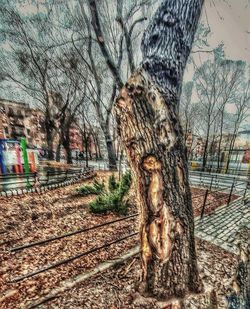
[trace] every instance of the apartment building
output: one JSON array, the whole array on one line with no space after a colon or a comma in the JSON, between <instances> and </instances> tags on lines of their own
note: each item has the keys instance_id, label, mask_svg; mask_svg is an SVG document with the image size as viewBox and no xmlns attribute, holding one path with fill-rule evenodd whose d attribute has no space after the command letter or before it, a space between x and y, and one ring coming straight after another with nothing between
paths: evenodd
<instances>
[{"instance_id":1,"label":"apartment building","mask_svg":"<svg viewBox=\"0 0 250 309\"><path fill-rule=\"evenodd\" d=\"M25 137L28 145L31 148L40 148L46 149L46 136L44 126L44 115L42 111L30 107L29 104L21 102L16 102L8 100L0 99L0 138L13 139L19 140L21 137ZM70 130L70 147L74 152L78 153L84 151L83 139L78 125L73 124ZM94 156L96 152L96 147L93 138L90 138L89 143L89 152ZM57 133L54 139L55 152L59 141L59 137Z\"/></svg>"},{"instance_id":2,"label":"apartment building","mask_svg":"<svg viewBox=\"0 0 250 309\"><path fill-rule=\"evenodd\" d=\"M0 138L20 139L21 137L25 137L29 146L33 147L32 146L40 148L45 144L45 136L43 128L43 113L38 110L30 108L29 104L21 102L17 102L8 100L0 99Z\"/></svg>"}]
</instances>

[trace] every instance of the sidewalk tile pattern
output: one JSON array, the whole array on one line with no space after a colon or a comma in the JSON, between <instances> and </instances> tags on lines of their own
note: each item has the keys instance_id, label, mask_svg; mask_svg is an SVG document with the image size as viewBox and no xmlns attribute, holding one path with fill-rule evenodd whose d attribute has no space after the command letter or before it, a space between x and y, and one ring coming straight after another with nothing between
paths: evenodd
<instances>
[{"instance_id":1,"label":"sidewalk tile pattern","mask_svg":"<svg viewBox=\"0 0 250 309\"><path fill-rule=\"evenodd\" d=\"M218 208L210 214L206 215L201 220L199 217L195 219L195 232L196 236L200 238L213 243L232 253L238 254L238 250L237 243L239 240L237 236L239 231L241 227L246 226L250 229L250 199L241 197L228 205L224 205Z\"/></svg>"}]
</instances>

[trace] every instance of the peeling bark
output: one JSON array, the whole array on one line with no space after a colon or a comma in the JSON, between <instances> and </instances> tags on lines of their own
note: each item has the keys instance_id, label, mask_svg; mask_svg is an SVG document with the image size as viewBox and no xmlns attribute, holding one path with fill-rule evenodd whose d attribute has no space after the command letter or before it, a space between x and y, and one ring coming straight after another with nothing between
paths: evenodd
<instances>
[{"instance_id":1,"label":"peeling bark","mask_svg":"<svg viewBox=\"0 0 250 309\"><path fill-rule=\"evenodd\" d=\"M119 134L125 146L130 165L136 180L140 211L140 229L142 272L142 280L139 290L141 294L147 297L155 297L161 300L167 300L173 298L182 298L188 293L201 291L201 284L198 275L194 242L194 228L192 204L188 178L187 160L182 131L175 107L175 102L171 102L160 90L146 71L142 68L134 73L120 93L115 106Z\"/></svg>"}]
</instances>

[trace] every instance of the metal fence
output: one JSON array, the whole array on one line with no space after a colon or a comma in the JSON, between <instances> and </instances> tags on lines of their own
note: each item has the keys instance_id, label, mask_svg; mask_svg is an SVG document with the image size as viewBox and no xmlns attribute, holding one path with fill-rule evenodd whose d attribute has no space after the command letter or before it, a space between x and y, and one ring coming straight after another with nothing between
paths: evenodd
<instances>
[{"instance_id":1,"label":"metal fence","mask_svg":"<svg viewBox=\"0 0 250 309\"><path fill-rule=\"evenodd\" d=\"M207 167L203 169L204 168L198 167L191 167L189 168L193 171L201 172L214 173L225 175L242 176L247 176L249 172L248 168L231 168L231 167L227 169L227 172L224 167L220 168L218 168L211 166L213 167Z\"/></svg>"},{"instance_id":2,"label":"metal fence","mask_svg":"<svg viewBox=\"0 0 250 309\"><path fill-rule=\"evenodd\" d=\"M189 180L191 185L194 186L202 187L206 188L215 189L221 188L224 192L230 192L230 190L233 183L237 191L241 191L241 190L246 188L247 184L247 177L241 176L226 175L220 174L202 172L190 171L189 174Z\"/></svg>"},{"instance_id":3,"label":"metal fence","mask_svg":"<svg viewBox=\"0 0 250 309\"><path fill-rule=\"evenodd\" d=\"M248 178L245 176L239 175L221 174L209 172L196 171L190 170L189 173L189 181L191 186L196 186L206 188L211 188L211 190L215 190L221 188L223 192L229 193L233 182L234 183L236 190L239 191L246 188L247 180ZM109 170L108 161L99 161L94 162L93 166L95 170ZM124 162L120 163L122 164L117 164L118 171L122 173L129 169L128 165Z\"/></svg>"},{"instance_id":4,"label":"metal fence","mask_svg":"<svg viewBox=\"0 0 250 309\"><path fill-rule=\"evenodd\" d=\"M225 196L225 187L219 188L217 186L217 190L214 190L213 183L213 179L211 179L210 186L206 188L205 193L203 193L203 197L202 208L200 214L200 219L202 219L205 213L206 208L213 204L214 202L215 201L208 202L208 199L209 195L213 195L219 193L223 195L216 200L216 201L225 200L226 197L226 201L225 205L227 206L236 199L239 203L239 200L244 201L247 191L246 182L244 182L242 187L242 183L237 183L236 184L235 179L231 184ZM199 197L197 196L192 199Z\"/></svg>"},{"instance_id":5,"label":"metal fence","mask_svg":"<svg viewBox=\"0 0 250 309\"><path fill-rule=\"evenodd\" d=\"M92 175L94 170L91 166L86 168L71 169L59 171L48 171L44 173L40 173L16 174L10 174L0 175L0 194L3 196L9 196L21 194L28 192L35 192L40 191L44 188L51 188L55 187L60 184L64 184L79 180L88 177Z\"/></svg>"}]
</instances>

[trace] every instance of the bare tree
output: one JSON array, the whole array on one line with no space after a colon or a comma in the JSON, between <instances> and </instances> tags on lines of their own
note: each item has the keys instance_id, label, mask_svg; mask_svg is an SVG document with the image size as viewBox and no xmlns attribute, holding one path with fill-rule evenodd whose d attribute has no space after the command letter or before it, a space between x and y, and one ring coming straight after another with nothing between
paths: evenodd
<instances>
[{"instance_id":1,"label":"bare tree","mask_svg":"<svg viewBox=\"0 0 250 309\"><path fill-rule=\"evenodd\" d=\"M151 1L132 1L130 7L119 1L112 2L117 8L115 19L110 16L110 2L104 1L97 6L96 1L89 0L88 3L89 12L81 1L79 1L81 8L82 15L88 30L89 45L88 46L88 54L90 62L90 70L93 76L96 88L97 99L95 101L95 106L102 130L103 130L107 146L110 167L111 166L116 168L116 161L114 148L110 130L110 117L115 95L117 89L121 89L123 85L123 75L121 71L122 61L125 57L124 49L126 52L126 58L127 62L125 66L129 67L131 73L135 67L135 57L133 51L133 37L135 28L147 18L144 16L134 17L139 10L141 5L149 3ZM103 87L100 82L100 70L98 70L99 65L93 53L94 49L93 42L99 46L99 55L102 61L108 69L112 81L111 85L109 102L106 106L105 117L101 106ZM126 48L122 47L125 43ZM89 13L91 18L89 18Z\"/></svg>"},{"instance_id":2,"label":"bare tree","mask_svg":"<svg viewBox=\"0 0 250 309\"><path fill-rule=\"evenodd\" d=\"M96 6L95 1L87 1L88 5L82 1L71 2L64 1L59 5L46 1L50 14L48 18L50 25L57 31L52 31L46 34L50 39L50 45L46 43L46 51L62 50L67 52L71 45L78 54L79 67L78 76L83 84L87 86L88 97L92 99L92 103L95 108L98 121L103 132L106 143L109 162L110 167L116 168L116 163L115 152L112 137L112 131L110 120L112 107L117 89L122 88L124 75L134 69L137 59L137 54L133 50L137 37L141 34L140 25L147 19L142 13L141 7L145 5L149 5L150 0L134 0L123 4L119 1L115 0L111 1L104 0ZM60 29L54 24L61 24ZM115 6L117 10L111 10ZM83 72L87 72L87 77Z\"/></svg>"},{"instance_id":3,"label":"bare tree","mask_svg":"<svg viewBox=\"0 0 250 309\"><path fill-rule=\"evenodd\" d=\"M199 110L197 107L197 102L192 101L193 87L193 82L191 81L183 84L182 93L181 95L179 112L180 116L181 123L184 131L184 137L186 144L189 138L193 139L192 140L192 144L190 144L187 150L188 152L188 158L192 153L192 149L194 141L193 138L194 136L199 134L199 122L200 124L199 117Z\"/></svg>"},{"instance_id":4,"label":"bare tree","mask_svg":"<svg viewBox=\"0 0 250 309\"><path fill-rule=\"evenodd\" d=\"M44 125L46 134L48 153L48 159L54 159L54 153L55 137L58 136L59 140L57 155L57 160L60 152L60 145L64 146L68 163L72 163L70 144L70 127L74 121L76 112L81 100L82 85L80 85L77 72L78 66L78 62L77 55L70 46L65 47L60 45L55 48L48 47L54 40L54 34L58 37L65 35L68 29L63 28L58 29L52 22L56 11L53 11L54 7L49 7L42 18L39 14L35 14L30 17L24 16L13 6L6 4L1 9L1 13L5 27L4 32L9 39L11 51L7 51L2 59L2 68L5 79L12 81L21 87L27 94L33 98L33 103L38 103L39 108L44 112Z\"/></svg>"},{"instance_id":5,"label":"bare tree","mask_svg":"<svg viewBox=\"0 0 250 309\"><path fill-rule=\"evenodd\" d=\"M82 142L84 147L85 157L86 166L88 166L89 160L89 158L91 154L91 150L89 149L92 141L94 142L95 148L96 160L100 155L100 149L98 149L99 145L99 138L97 134L96 133L93 123L91 122L91 118L89 115L91 112L91 101L87 99L86 95L85 94L85 98L78 111L77 117L78 119L78 128L79 128L82 135ZM85 86L85 90L86 92L86 88Z\"/></svg>"},{"instance_id":6,"label":"bare tree","mask_svg":"<svg viewBox=\"0 0 250 309\"><path fill-rule=\"evenodd\" d=\"M53 159L53 140L52 140L54 125L53 114L54 110L51 105L48 83L49 57L39 49L37 42L34 38L34 32L31 28L31 22L23 20L22 16L14 9L10 6L4 5L1 9L0 13L5 26L4 31L5 34L9 39L11 49L11 53L7 51L1 59L2 74L6 80L10 80L17 84L26 92L41 103L44 108L45 116L45 126L48 150L50 159Z\"/></svg>"},{"instance_id":7,"label":"bare tree","mask_svg":"<svg viewBox=\"0 0 250 309\"><path fill-rule=\"evenodd\" d=\"M106 144L110 168L116 169L116 163L115 152L112 139L112 135L110 129L110 121L111 111L116 91L116 85L108 75L105 69L105 61L103 64L102 57L98 56L97 44L92 35L91 23L86 8L81 1L79 1L78 14L75 20L75 24L78 30L78 39L72 37L72 43L74 48L77 52L79 57L79 62L81 65L81 71L78 71L79 77L81 81L86 87L87 96L89 100L93 105L101 128L103 132ZM121 62L121 46L119 51L118 68ZM87 76L81 72L88 71ZM85 41L79 40L85 37Z\"/></svg>"},{"instance_id":8,"label":"bare tree","mask_svg":"<svg viewBox=\"0 0 250 309\"><path fill-rule=\"evenodd\" d=\"M230 116L230 121L233 125L231 130L230 134L228 152L228 156L225 168L225 172L228 172L229 167L232 153L234 148L236 139L241 125L244 120L249 116L250 104L250 82L249 77L244 76L243 74L243 78L249 79L241 82L240 87L236 93L235 94L235 99L234 103L235 103L236 112Z\"/></svg>"},{"instance_id":9,"label":"bare tree","mask_svg":"<svg viewBox=\"0 0 250 309\"><path fill-rule=\"evenodd\" d=\"M206 168L208 157L210 146L210 138L212 135L212 142L215 142L215 134L212 132L220 132L217 144L217 165L220 167L221 144L224 130L225 123L224 119L226 111L227 104L231 103L235 92L239 84L243 70L243 66L242 62L230 61L225 59L224 56L222 47L216 48L214 52L213 60L208 60L198 68L196 68L195 77L196 90L201 107L204 120L204 136L205 141L202 165L203 170Z\"/></svg>"},{"instance_id":10,"label":"bare tree","mask_svg":"<svg viewBox=\"0 0 250 309\"><path fill-rule=\"evenodd\" d=\"M6 5L2 6L0 11L4 25L4 33L9 40L11 51L7 50L1 60L2 73L5 79L15 83L37 102L39 102L39 107L44 111L44 121L49 159L53 159L53 142L54 132L56 128L55 121L56 107L54 106L51 94L54 92L55 85L59 82L55 76L56 69L53 61L54 53L48 53L42 45L37 32L41 31L41 36L46 19L39 19L36 15L29 18L25 18L14 8L10 5Z\"/></svg>"}]
</instances>

